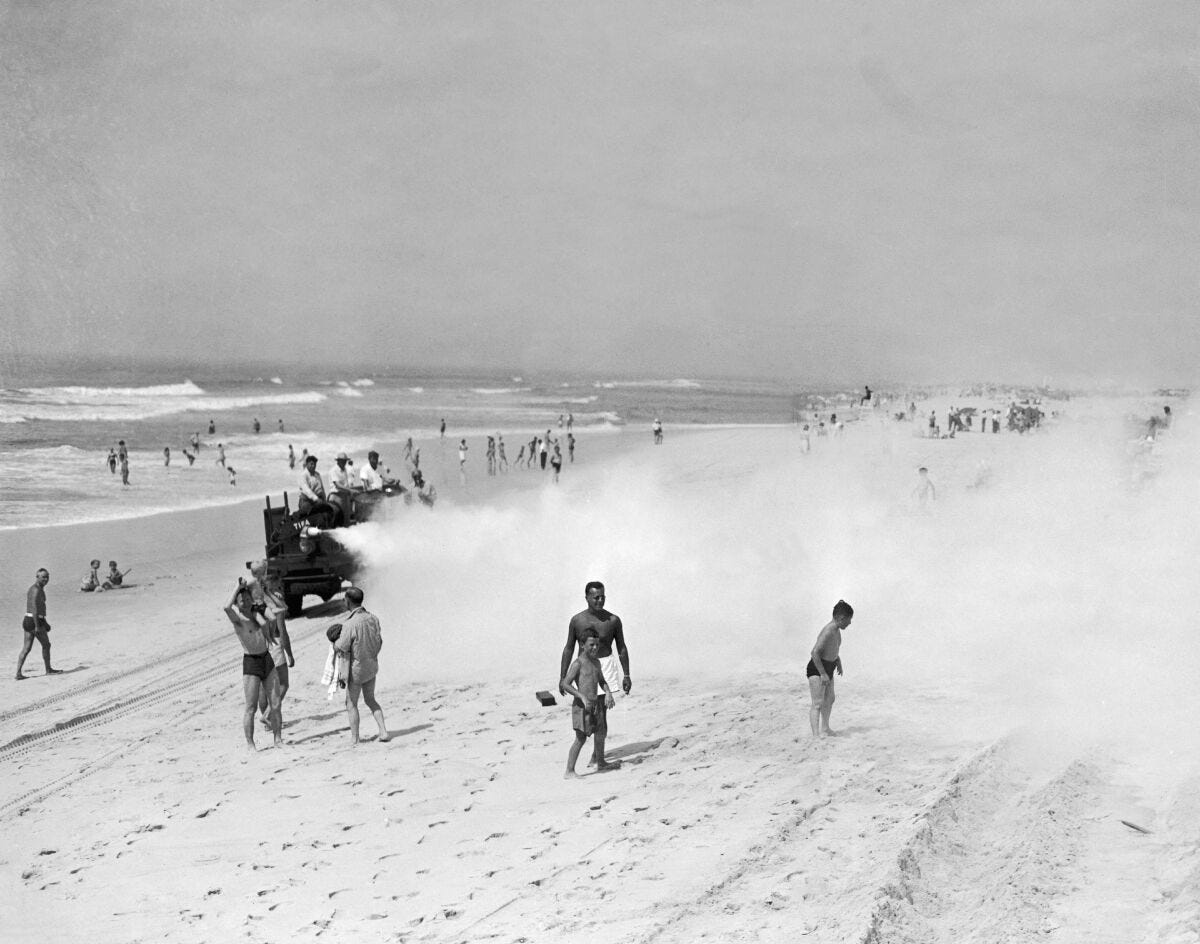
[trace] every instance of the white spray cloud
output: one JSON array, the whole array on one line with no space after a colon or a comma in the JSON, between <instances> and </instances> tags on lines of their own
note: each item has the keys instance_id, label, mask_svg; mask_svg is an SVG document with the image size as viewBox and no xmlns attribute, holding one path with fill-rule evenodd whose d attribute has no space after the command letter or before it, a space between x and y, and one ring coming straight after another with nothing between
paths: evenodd
<instances>
[{"instance_id":1,"label":"white spray cloud","mask_svg":"<svg viewBox=\"0 0 1200 944\"><path fill-rule=\"evenodd\" d=\"M473 680L493 671L520 684L553 685L569 617L582 608L585 581L604 580L610 608L623 618L635 679L644 686L654 679L794 665L801 674L815 635L840 597L857 608L842 651L849 680L904 680L916 694L934 684L1005 697L1013 719L1075 733L1149 737L1162 751L1198 750L1189 726L1200 703L1200 652L1190 620L1198 605L1193 574L1200 546L1193 471L1200 466L1200 441L1185 417L1159 443L1162 472L1133 490L1127 431L1118 409L1082 411L1027 437L1013 434L937 442L914 438L905 425L858 426L803 453L793 430L723 430L614 458L598 468L567 467L560 487L504 494L492 504L415 509L389 524L361 526L346 535L367 560L368 607L379 613L405 676ZM929 465L939 498L922 510L911 496L918 464Z\"/></svg>"}]
</instances>

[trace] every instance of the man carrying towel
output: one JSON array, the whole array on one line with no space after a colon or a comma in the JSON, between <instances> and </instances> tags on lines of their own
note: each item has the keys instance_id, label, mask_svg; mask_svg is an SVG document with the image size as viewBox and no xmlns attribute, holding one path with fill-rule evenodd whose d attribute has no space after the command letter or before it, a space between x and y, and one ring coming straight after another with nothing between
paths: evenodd
<instances>
[{"instance_id":1,"label":"man carrying towel","mask_svg":"<svg viewBox=\"0 0 1200 944\"><path fill-rule=\"evenodd\" d=\"M342 624L340 634L333 643L334 649L346 655L349 665L346 689L346 705L352 742L356 746L359 742L359 716L358 701L360 693L378 728L378 742L386 742L390 740L383 712L375 698L375 682L378 672L378 655L382 647L381 627L378 618L363 608L364 593L358 587L349 587L345 593L345 603L348 615Z\"/></svg>"},{"instance_id":2,"label":"man carrying towel","mask_svg":"<svg viewBox=\"0 0 1200 944\"><path fill-rule=\"evenodd\" d=\"M632 686L629 670L629 657L623 634L623 626L619 617L605 609L605 587L600 581L590 581L585 586L586 609L572 617L569 624L567 639L561 656L559 694L566 695L562 681L565 677L575 655L576 645L582 651L589 630L594 630L599 640L597 655L609 688L615 692L618 687L627 695ZM605 759L594 752L588 766L606 767ZM597 712L607 710L599 699Z\"/></svg>"}]
</instances>

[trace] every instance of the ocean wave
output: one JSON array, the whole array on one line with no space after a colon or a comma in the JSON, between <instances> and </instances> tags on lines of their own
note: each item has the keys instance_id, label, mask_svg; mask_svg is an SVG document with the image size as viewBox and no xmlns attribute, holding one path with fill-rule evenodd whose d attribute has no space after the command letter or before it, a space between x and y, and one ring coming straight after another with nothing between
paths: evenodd
<instances>
[{"instance_id":1,"label":"ocean wave","mask_svg":"<svg viewBox=\"0 0 1200 944\"><path fill-rule=\"evenodd\" d=\"M596 381L592 386L605 389L630 388L655 388L678 389L700 389L703 385L696 381L688 379L675 379L669 380L621 381Z\"/></svg>"},{"instance_id":2,"label":"ocean wave","mask_svg":"<svg viewBox=\"0 0 1200 944\"><path fill-rule=\"evenodd\" d=\"M188 412L215 413L261 405L296 404L315 404L327 399L324 394L313 391L287 394L269 394L235 397L206 396L171 396L158 400L149 400L139 395L125 398L113 397L107 403L83 397L65 402L28 399L0 403L0 422L19 422L27 420L105 422L128 422Z\"/></svg>"},{"instance_id":3,"label":"ocean wave","mask_svg":"<svg viewBox=\"0 0 1200 944\"><path fill-rule=\"evenodd\" d=\"M278 385L282 385L283 382L281 378L277 376L274 376L269 379L270 383Z\"/></svg>"},{"instance_id":4,"label":"ocean wave","mask_svg":"<svg viewBox=\"0 0 1200 944\"><path fill-rule=\"evenodd\" d=\"M424 387L416 386L418 387L408 387L409 392L419 394L426 392Z\"/></svg>"},{"instance_id":5,"label":"ocean wave","mask_svg":"<svg viewBox=\"0 0 1200 944\"><path fill-rule=\"evenodd\" d=\"M352 386L357 387L370 387L375 385L375 382L369 378L361 378L352 382Z\"/></svg>"},{"instance_id":6,"label":"ocean wave","mask_svg":"<svg viewBox=\"0 0 1200 944\"><path fill-rule=\"evenodd\" d=\"M21 388L19 392L27 396L36 402L51 403L73 403L83 401L91 402L102 399L117 399L204 396L206 392L188 379L179 384L157 385L141 387L104 387L70 386Z\"/></svg>"},{"instance_id":7,"label":"ocean wave","mask_svg":"<svg viewBox=\"0 0 1200 944\"><path fill-rule=\"evenodd\" d=\"M470 392L482 395L499 395L526 392L531 388L523 387L504 388L470 388Z\"/></svg>"},{"instance_id":8,"label":"ocean wave","mask_svg":"<svg viewBox=\"0 0 1200 944\"><path fill-rule=\"evenodd\" d=\"M352 398L359 398L364 396L361 390L346 385L340 384L338 386L337 392L340 396Z\"/></svg>"}]
</instances>

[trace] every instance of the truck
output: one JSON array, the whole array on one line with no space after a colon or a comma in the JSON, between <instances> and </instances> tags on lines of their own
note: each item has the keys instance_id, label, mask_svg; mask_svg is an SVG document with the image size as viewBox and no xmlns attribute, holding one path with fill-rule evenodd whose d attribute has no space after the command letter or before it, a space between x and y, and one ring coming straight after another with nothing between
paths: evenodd
<instances>
[{"instance_id":1,"label":"truck","mask_svg":"<svg viewBox=\"0 0 1200 944\"><path fill-rule=\"evenodd\" d=\"M305 595L316 595L326 602L342 590L343 581L353 581L361 565L356 555L337 540L324 520L311 520L309 515L291 509L288 494L284 491L282 505L273 505L270 496L266 496L263 514L268 581L281 590L289 618L302 615ZM355 492L348 501L349 508L343 527L352 527L364 521L382 517L391 501L402 496L410 502L412 492L394 484L379 491ZM433 504L419 494L423 504Z\"/></svg>"}]
</instances>

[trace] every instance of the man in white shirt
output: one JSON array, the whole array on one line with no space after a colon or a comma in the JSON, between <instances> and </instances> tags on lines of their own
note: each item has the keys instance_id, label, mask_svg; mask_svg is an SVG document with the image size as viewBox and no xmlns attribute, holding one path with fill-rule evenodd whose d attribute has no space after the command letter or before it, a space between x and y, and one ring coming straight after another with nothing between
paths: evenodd
<instances>
[{"instance_id":1,"label":"man in white shirt","mask_svg":"<svg viewBox=\"0 0 1200 944\"><path fill-rule=\"evenodd\" d=\"M328 515L336 526L340 509L334 507L327 500L327 493L321 475L316 471L317 459L316 455L309 454L304 457L304 469L299 480L299 489L298 512L311 518L319 514Z\"/></svg>"},{"instance_id":2,"label":"man in white shirt","mask_svg":"<svg viewBox=\"0 0 1200 944\"><path fill-rule=\"evenodd\" d=\"M385 476L381 467L379 453L371 450L368 454L368 465L361 470L360 477L363 489L367 491L380 491L387 487L393 487L398 484L396 480Z\"/></svg>"},{"instance_id":3,"label":"man in white shirt","mask_svg":"<svg viewBox=\"0 0 1200 944\"><path fill-rule=\"evenodd\" d=\"M350 457L344 452L339 452L335 458L335 467L330 474L327 496L327 500L339 510L341 517L339 524L348 519L353 493L362 489L356 483L347 466Z\"/></svg>"}]
</instances>

